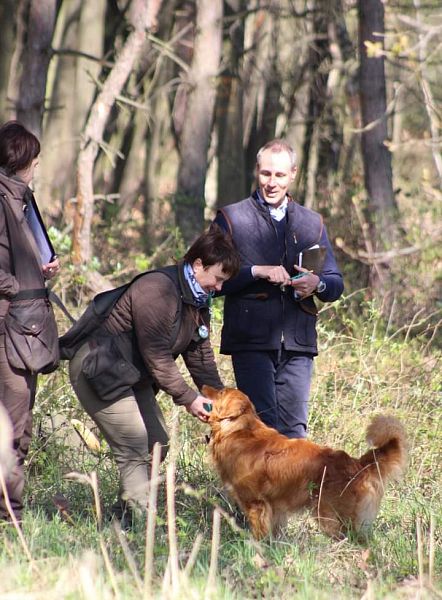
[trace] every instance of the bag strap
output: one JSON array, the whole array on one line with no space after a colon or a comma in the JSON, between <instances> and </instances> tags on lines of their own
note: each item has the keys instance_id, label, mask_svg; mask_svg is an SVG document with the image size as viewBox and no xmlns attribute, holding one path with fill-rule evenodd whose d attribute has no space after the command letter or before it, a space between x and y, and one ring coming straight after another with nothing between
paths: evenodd
<instances>
[{"instance_id":1,"label":"bag strap","mask_svg":"<svg viewBox=\"0 0 442 600\"><path fill-rule=\"evenodd\" d=\"M11 300L12 303L18 301L24 300L35 299L48 298L51 302L56 304L68 319L74 324L76 321L70 313L58 295L54 292L45 288L39 288L37 289L30 289L22 290L15 295Z\"/></svg>"},{"instance_id":2,"label":"bag strap","mask_svg":"<svg viewBox=\"0 0 442 600\"><path fill-rule=\"evenodd\" d=\"M28 289L19 291L11 300L12 303L16 301L32 299L47 298L50 292L45 288L39 288L37 289Z\"/></svg>"},{"instance_id":3,"label":"bag strap","mask_svg":"<svg viewBox=\"0 0 442 600\"><path fill-rule=\"evenodd\" d=\"M175 319L172 330L171 343L171 347L172 349L175 344L177 340L179 332L182 319L182 310L183 304L182 299L178 293L178 303L176 315L175 314Z\"/></svg>"},{"instance_id":4,"label":"bag strap","mask_svg":"<svg viewBox=\"0 0 442 600\"><path fill-rule=\"evenodd\" d=\"M51 302L55 303L69 320L74 324L76 323L76 319L72 316L60 298L56 293L51 290L48 291L48 297Z\"/></svg>"},{"instance_id":5,"label":"bag strap","mask_svg":"<svg viewBox=\"0 0 442 600\"><path fill-rule=\"evenodd\" d=\"M4 193L0 193L0 201L3 208L10 245L9 249L11 265L11 271L19 283L20 288L29 289L31 285L38 285L35 275L30 275L29 263L34 263L35 271L41 273L41 285L44 286L44 279L41 270L41 266L37 258L38 248L36 243L33 239L33 233L29 231L30 239L21 226L13 209L8 201L7 197ZM33 273L34 268L30 269Z\"/></svg>"}]
</instances>

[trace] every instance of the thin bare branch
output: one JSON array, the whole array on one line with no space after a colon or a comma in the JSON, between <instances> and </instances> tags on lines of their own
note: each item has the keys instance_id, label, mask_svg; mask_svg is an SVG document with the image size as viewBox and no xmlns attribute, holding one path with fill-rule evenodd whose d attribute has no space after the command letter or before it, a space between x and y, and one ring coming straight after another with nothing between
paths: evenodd
<instances>
[{"instance_id":1,"label":"thin bare branch","mask_svg":"<svg viewBox=\"0 0 442 600\"><path fill-rule=\"evenodd\" d=\"M64 55L69 56L74 56L84 58L98 63L102 66L108 67L109 68L113 68L116 64L103 58L97 57L81 51L67 48L61 48L57 49L52 47L51 52L52 56Z\"/></svg>"}]
</instances>

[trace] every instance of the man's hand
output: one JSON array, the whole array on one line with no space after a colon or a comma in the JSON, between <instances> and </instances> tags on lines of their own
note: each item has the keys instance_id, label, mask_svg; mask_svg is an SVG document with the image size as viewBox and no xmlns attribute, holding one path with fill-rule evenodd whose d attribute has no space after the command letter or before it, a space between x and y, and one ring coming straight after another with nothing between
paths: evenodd
<instances>
[{"instance_id":1,"label":"man's hand","mask_svg":"<svg viewBox=\"0 0 442 600\"><path fill-rule=\"evenodd\" d=\"M56 275L59 272L60 268L60 263L58 258L55 259L55 260L42 266L42 270L43 274L46 279L50 279Z\"/></svg>"},{"instance_id":2,"label":"man's hand","mask_svg":"<svg viewBox=\"0 0 442 600\"><path fill-rule=\"evenodd\" d=\"M282 265L274 266L276 265L255 265L253 268L253 273L254 277L259 278L266 279L270 282L274 284L280 284L287 285L290 281L290 276L286 270Z\"/></svg>"},{"instance_id":3,"label":"man's hand","mask_svg":"<svg viewBox=\"0 0 442 600\"><path fill-rule=\"evenodd\" d=\"M298 272L303 274L303 276L297 279L290 280L290 284L297 293L301 299L307 298L313 294L317 287L319 282L319 277L315 274L311 272L304 268L294 265L294 267Z\"/></svg>"},{"instance_id":4,"label":"man's hand","mask_svg":"<svg viewBox=\"0 0 442 600\"><path fill-rule=\"evenodd\" d=\"M207 422L210 415L205 409L203 405L205 403L211 403L211 400L199 394L192 403L186 406L186 410L192 415L196 417L203 422Z\"/></svg>"}]
</instances>

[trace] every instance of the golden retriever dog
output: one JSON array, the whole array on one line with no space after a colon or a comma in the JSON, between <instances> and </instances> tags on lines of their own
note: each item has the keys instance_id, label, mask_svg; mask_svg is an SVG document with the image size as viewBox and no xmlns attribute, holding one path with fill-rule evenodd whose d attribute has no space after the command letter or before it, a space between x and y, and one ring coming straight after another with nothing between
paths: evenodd
<instances>
[{"instance_id":1,"label":"golden retriever dog","mask_svg":"<svg viewBox=\"0 0 442 600\"><path fill-rule=\"evenodd\" d=\"M259 419L249 398L237 389L217 390L204 385L201 392L213 402L209 420L212 432L209 445L215 465L223 482L248 519L253 535L257 540L276 532L285 524L289 514L306 507L310 508L323 531L333 537L340 537L348 531L361 532L372 523L377 515L386 484L401 475L405 468L407 457L405 432L398 420L391 416L376 415L367 429L367 441L372 448L359 458L353 458L345 452L318 445L307 439L289 439L266 425Z\"/></svg>"}]
</instances>

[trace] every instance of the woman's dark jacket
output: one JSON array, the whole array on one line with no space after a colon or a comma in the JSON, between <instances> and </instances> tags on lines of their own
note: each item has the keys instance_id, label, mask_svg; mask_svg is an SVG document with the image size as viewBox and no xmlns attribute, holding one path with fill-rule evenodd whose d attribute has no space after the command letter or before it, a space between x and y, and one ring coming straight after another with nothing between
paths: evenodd
<instances>
[{"instance_id":1,"label":"woman's dark jacket","mask_svg":"<svg viewBox=\"0 0 442 600\"><path fill-rule=\"evenodd\" d=\"M175 360L178 355L182 356L194 382L199 389L204 384L218 388L222 388L209 339L202 340L198 335L198 327L203 324L209 327L209 311L207 307L198 308L183 274L183 263L176 266L167 267L168 275L160 271L149 272L137 278L119 300L111 312L104 325L105 330L112 335L118 335L124 332L133 331L141 358L155 384L171 396L176 404L185 405L194 401L198 394L185 380ZM180 320L177 332L175 324L176 318ZM182 305L178 311L179 301Z\"/></svg>"},{"instance_id":2,"label":"woman's dark jacket","mask_svg":"<svg viewBox=\"0 0 442 600\"><path fill-rule=\"evenodd\" d=\"M292 288L287 287L285 291L263 279L254 279L251 272L252 265L283 265L291 276L297 274L293 264L298 264L299 254L317 244L326 248L325 260L321 272L316 274L326 283L326 290L317 296L323 302L335 301L343 292L343 280L337 265L320 215L289 199L285 221L278 224L272 218L267 207L255 194L245 200L223 207L215 220L221 227L230 231L241 258L241 269L239 275L223 285L222 294L226 294L221 344L221 352L227 354L248 350L278 350L283 342L286 349L312 355L317 355L316 310L313 296L301 302L295 300Z\"/></svg>"},{"instance_id":3,"label":"woman's dark jacket","mask_svg":"<svg viewBox=\"0 0 442 600\"><path fill-rule=\"evenodd\" d=\"M34 236L26 221L23 208L33 196L26 184L16 177L9 177L0 168L0 193L2 197L0 204L0 334L4 331L4 318L8 310L11 299L20 291L26 289L37 289L45 287L45 281L43 276L40 255ZM16 233L8 232L7 224L3 202L7 202L16 220ZM23 278L21 288L14 274L12 256L19 261L24 268L21 269Z\"/></svg>"}]
</instances>

